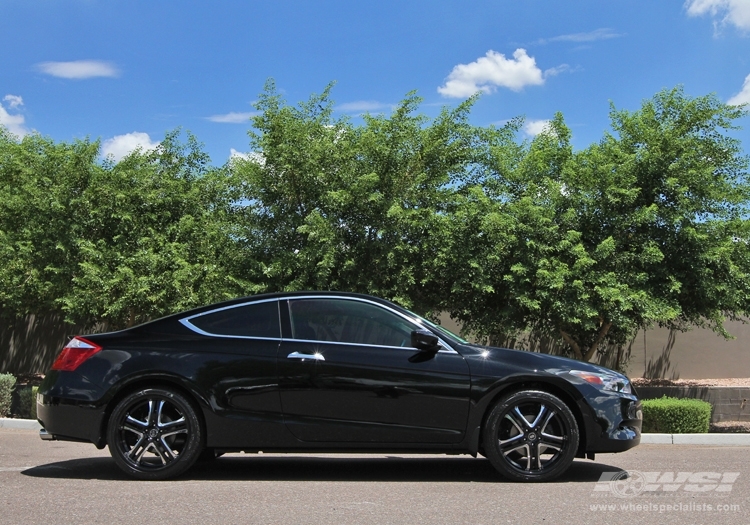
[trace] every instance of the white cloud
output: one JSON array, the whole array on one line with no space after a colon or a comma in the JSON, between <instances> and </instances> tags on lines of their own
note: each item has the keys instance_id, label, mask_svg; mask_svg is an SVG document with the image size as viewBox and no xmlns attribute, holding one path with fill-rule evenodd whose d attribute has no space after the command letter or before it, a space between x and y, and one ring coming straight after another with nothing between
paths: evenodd
<instances>
[{"instance_id":1,"label":"white cloud","mask_svg":"<svg viewBox=\"0 0 750 525\"><path fill-rule=\"evenodd\" d=\"M549 129L550 120L529 120L524 123L522 130L525 134L531 137L533 137Z\"/></svg>"},{"instance_id":2,"label":"white cloud","mask_svg":"<svg viewBox=\"0 0 750 525\"><path fill-rule=\"evenodd\" d=\"M119 71L112 63L103 61L91 60L77 60L79 61L59 62L45 62L37 64L37 69L43 73L57 77L71 79L84 79L96 77L115 77L119 76Z\"/></svg>"},{"instance_id":3,"label":"white cloud","mask_svg":"<svg viewBox=\"0 0 750 525\"><path fill-rule=\"evenodd\" d=\"M353 102L345 103L338 106L334 109L345 112L368 112L389 109L394 105L382 103L377 101L355 101Z\"/></svg>"},{"instance_id":4,"label":"white cloud","mask_svg":"<svg viewBox=\"0 0 750 525\"><path fill-rule=\"evenodd\" d=\"M214 115L206 118L210 121L218 123L247 123L251 117L255 116L258 113L252 112L230 112L230 113L219 115Z\"/></svg>"},{"instance_id":5,"label":"white cloud","mask_svg":"<svg viewBox=\"0 0 750 525\"><path fill-rule=\"evenodd\" d=\"M715 22L715 28L717 24L724 25L729 23L744 31L750 31L750 1L746 0L687 0L685 4L689 16L701 16L709 14L713 17L721 17L720 23Z\"/></svg>"},{"instance_id":6,"label":"white cloud","mask_svg":"<svg viewBox=\"0 0 750 525\"><path fill-rule=\"evenodd\" d=\"M231 147L230 152L230 159L239 158L239 159L248 160L249 156L249 154L247 153L243 153L238 151Z\"/></svg>"},{"instance_id":7,"label":"white cloud","mask_svg":"<svg viewBox=\"0 0 750 525\"><path fill-rule=\"evenodd\" d=\"M14 109L24 104L21 96L14 95L8 94L2 99L8 103L9 108Z\"/></svg>"},{"instance_id":8,"label":"white cloud","mask_svg":"<svg viewBox=\"0 0 750 525\"><path fill-rule=\"evenodd\" d=\"M438 92L444 96L449 97L461 98L470 96L479 91L490 93L495 91L497 87L505 87L518 92L528 85L540 85L544 83L544 78L542 72L537 66L534 58L529 56L524 48L519 48L513 54L513 58L509 59L500 53L490 50L482 57L468 64L460 64L454 67L443 86L438 87Z\"/></svg>"},{"instance_id":9,"label":"white cloud","mask_svg":"<svg viewBox=\"0 0 750 525\"><path fill-rule=\"evenodd\" d=\"M25 125L25 117L21 114L10 114L2 104L0 104L0 126L4 127L12 134L20 138L21 138L28 134L29 132ZM22 97L8 94L3 99L7 104L8 108L14 110L18 109L23 103Z\"/></svg>"},{"instance_id":10,"label":"white cloud","mask_svg":"<svg viewBox=\"0 0 750 525\"><path fill-rule=\"evenodd\" d=\"M745 79L741 91L729 99L727 103L731 105L738 105L748 103L750 103L750 74Z\"/></svg>"},{"instance_id":11,"label":"white cloud","mask_svg":"<svg viewBox=\"0 0 750 525\"><path fill-rule=\"evenodd\" d=\"M236 160L249 161L253 162L262 166L265 165L265 157L261 153L255 152L243 153L231 148L229 160L232 161Z\"/></svg>"},{"instance_id":12,"label":"white cloud","mask_svg":"<svg viewBox=\"0 0 750 525\"><path fill-rule=\"evenodd\" d=\"M544 78L555 76L561 73L571 71L575 71L567 64L560 64L562 65L545 70L543 74Z\"/></svg>"},{"instance_id":13,"label":"white cloud","mask_svg":"<svg viewBox=\"0 0 750 525\"><path fill-rule=\"evenodd\" d=\"M119 162L125 156L139 148L143 151L149 151L155 149L159 143L152 141L147 133L139 132L134 132L122 135L119 135L104 141L102 145L102 156L107 157L112 156L114 160Z\"/></svg>"},{"instance_id":14,"label":"white cloud","mask_svg":"<svg viewBox=\"0 0 750 525\"><path fill-rule=\"evenodd\" d=\"M609 28L600 28L590 32L561 35L547 39L540 40L540 43L562 41L579 42L589 42L608 39L617 38L623 36L623 35Z\"/></svg>"}]
</instances>

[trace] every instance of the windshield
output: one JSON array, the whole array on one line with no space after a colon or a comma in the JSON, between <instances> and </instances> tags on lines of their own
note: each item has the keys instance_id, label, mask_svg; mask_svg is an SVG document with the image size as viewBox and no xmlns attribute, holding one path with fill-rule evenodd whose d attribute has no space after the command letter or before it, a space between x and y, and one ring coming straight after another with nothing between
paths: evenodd
<instances>
[{"instance_id":1,"label":"windshield","mask_svg":"<svg viewBox=\"0 0 750 525\"><path fill-rule=\"evenodd\" d=\"M442 335L459 342L463 344L469 344L469 341L468 341L442 326L428 320L423 317L416 314L412 312L408 312L422 322L424 324L433 329Z\"/></svg>"}]
</instances>

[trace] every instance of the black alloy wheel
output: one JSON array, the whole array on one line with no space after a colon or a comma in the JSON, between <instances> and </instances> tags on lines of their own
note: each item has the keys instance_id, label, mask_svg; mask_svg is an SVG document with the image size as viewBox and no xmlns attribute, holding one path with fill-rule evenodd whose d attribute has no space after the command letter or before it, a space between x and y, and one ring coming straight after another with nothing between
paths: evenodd
<instances>
[{"instance_id":1,"label":"black alloy wheel","mask_svg":"<svg viewBox=\"0 0 750 525\"><path fill-rule=\"evenodd\" d=\"M515 481L550 481L566 471L574 459L579 444L579 432L575 417L567 405L555 396L543 391L526 390L511 394L501 399L492 409L487 419L483 432L483 441L485 454L497 470L504 476Z\"/></svg>"},{"instance_id":2,"label":"black alloy wheel","mask_svg":"<svg viewBox=\"0 0 750 525\"><path fill-rule=\"evenodd\" d=\"M149 480L160 480L176 476L182 473L195 463L203 448L202 428L195 410L189 401L177 392L164 388L148 388L130 394L118 403L109 419L107 438L110 452L118 466L125 472L135 478Z\"/></svg>"}]
</instances>

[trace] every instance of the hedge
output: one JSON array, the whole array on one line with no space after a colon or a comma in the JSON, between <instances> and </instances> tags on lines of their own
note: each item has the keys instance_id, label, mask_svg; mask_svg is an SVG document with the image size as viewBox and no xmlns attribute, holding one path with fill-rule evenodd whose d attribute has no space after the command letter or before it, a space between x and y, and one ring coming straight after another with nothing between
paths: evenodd
<instances>
[{"instance_id":1,"label":"hedge","mask_svg":"<svg viewBox=\"0 0 750 525\"><path fill-rule=\"evenodd\" d=\"M16 378L11 374L0 374L0 417L5 417L10 413L12 396L12 392L16 382Z\"/></svg>"},{"instance_id":2,"label":"hedge","mask_svg":"<svg viewBox=\"0 0 750 525\"><path fill-rule=\"evenodd\" d=\"M665 433L707 433L709 429L712 405L705 401L694 399L677 399L664 396L661 399L642 400L643 422L642 432Z\"/></svg>"},{"instance_id":3,"label":"hedge","mask_svg":"<svg viewBox=\"0 0 750 525\"><path fill-rule=\"evenodd\" d=\"M37 413L36 396L39 386L33 386L31 387L26 387L19 391L20 416L24 418L37 419Z\"/></svg>"}]
</instances>

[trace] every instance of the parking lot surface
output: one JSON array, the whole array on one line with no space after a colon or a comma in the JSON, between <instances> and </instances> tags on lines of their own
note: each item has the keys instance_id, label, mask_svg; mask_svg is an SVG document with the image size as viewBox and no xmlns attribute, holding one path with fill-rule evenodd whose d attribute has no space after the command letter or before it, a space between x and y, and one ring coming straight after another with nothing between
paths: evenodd
<instances>
[{"instance_id":1,"label":"parking lot surface","mask_svg":"<svg viewBox=\"0 0 750 525\"><path fill-rule=\"evenodd\" d=\"M156 482L130 480L115 466L106 449L99 451L92 445L62 442L42 442L34 430L0 429L0 523L17 524L220 524L488 524L607 524L611 523L750 524L750 447L719 447L643 445L622 454L597 455L596 461L577 460L564 476L548 484L520 484L503 481L486 460L462 456L420 455L231 454L207 464L199 464L177 480Z\"/></svg>"}]
</instances>

